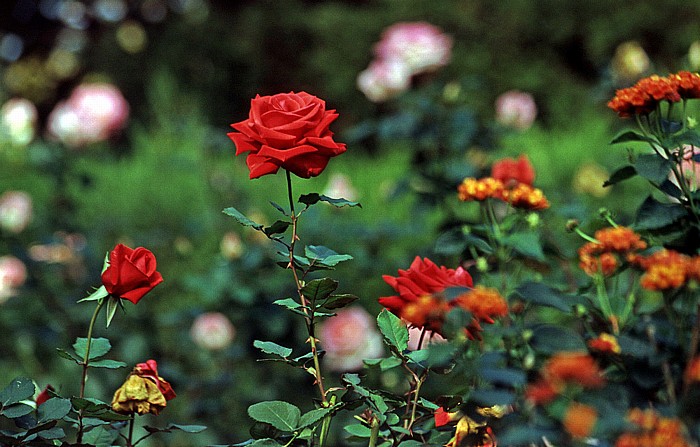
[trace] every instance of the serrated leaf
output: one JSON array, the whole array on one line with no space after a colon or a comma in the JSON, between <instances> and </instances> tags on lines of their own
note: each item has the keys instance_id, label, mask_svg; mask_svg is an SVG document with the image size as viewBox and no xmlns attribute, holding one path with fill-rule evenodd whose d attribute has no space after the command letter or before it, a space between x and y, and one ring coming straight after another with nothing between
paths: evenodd
<instances>
[{"instance_id":1,"label":"serrated leaf","mask_svg":"<svg viewBox=\"0 0 700 447\"><path fill-rule=\"evenodd\" d=\"M326 408L321 408L315 409L303 414L300 418L299 423L297 428L302 429L310 426L321 420L323 418L334 411L335 411L336 407L330 407Z\"/></svg>"},{"instance_id":2,"label":"serrated leaf","mask_svg":"<svg viewBox=\"0 0 700 447\"><path fill-rule=\"evenodd\" d=\"M377 322L384 339L391 347L395 348L398 352L402 352L407 349L409 335L407 326L401 319L386 309L383 309L379 314L377 318Z\"/></svg>"},{"instance_id":3,"label":"serrated leaf","mask_svg":"<svg viewBox=\"0 0 700 447\"><path fill-rule=\"evenodd\" d=\"M646 200L642 203L637 213L634 226L635 230L643 230L658 229L672 224L681 218L687 215L687 212L683 206L679 204L667 204L659 202L651 196L648 196Z\"/></svg>"},{"instance_id":4,"label":"serrated leaf","mask_svg":"<svg viewBox=\"0 0 700 447\"><path fill-rule=\"evenodd\" d=\"M326 299L337 289L339 283L331 278L322 278L313 280L304 285L302 292L309 301L314 302Z\"/></svg>"},{"instance_id":5,"label":"serrated leaf","mask_svg":"<svg viewBox=\"0 0 700 447\"><path fill-rule=\"evenodd\" d=\"M628 142L650 142L654 140L641 134L637 132L628 130L622 132L614 137L609 144L616 144Z\"/></svg>"},{"instance_id":6,"label":"serrated leaf","mask_svg":"<svg viewBox=\"0 0 700 447\"><path fill-rule=\"evenodd\" d=\"M310 245L305 247L305 255L312 263L321 264L328 267L333 267L339 263L344 261L353 259L352 256L345 254L340 254L327 247Z\"/></svg>"},{"instance_id":7,"label":"serrated leaf","mask_svg":"<svg viewBox=\"0 0 700 447\"><path fill-rule=\"evenodd\" d=\"M268 236L271 236L275 234L281 234L285 232L291 226L291 222L279 220L276 220L272 225L268 227L264 227L262 231Z\"/></svg>"},{"instance_id":8,"label":"serrated leaf","mask_svg":"<svg viewBox=\"0 0 700 447\"><path fill-rule=\"evenodd\" d=\"M233 207L230 207L223 210L223 213L234 218L242 225L251 227L259 231L263 230L263 225L255 222L251 220L244 215L239 211Z\"/></svg>"},{"instance_id":9,"label":"serrated leaf","mask_svg":"<svg viewBox=\"0 0 700 447\"><path fill-rule=\"evenodd\" d=\"M300 196L298 202L304 204L308 207L315 204L319 202L319 201L328 203L336 207L350 206L351 207L360 207L361 209L361 204L358 202L354 202L341 198L337 199L315 193L312 193Z\"/></svg>"},{"instance_id":10,"label":"serrated leaf","mask_svg":"<svg viewBox=\"0 0 700 447\"><path fill-rule=\"evenodd\" d=\"M610 178L603 183L603 187L606 187L614 185L628 179L632 178L637 175L637 170L632 166L628 165L623 167L616 170L610 177Z\"/></svg>"},{"instance_id":11,"label":"serrated leaf","mask_svg":"<svg viewBox=\"0 0 700 447\"><path fill-rule=\"evenodd\" d=\"M673 162L656 154L642 154L634 161L634 168L639 175L656 185L662 184L667 179L672 168Z\"/></svg>"},{"instance_id":12,"label":"serrated leaf","mask_svg":"<svg viewBox=\"0 0 700 447\"><path fill-rule=\"evenodd\" d=\"M359 299L360 298L356 296L351 294L339 294L335 295L332 295L328 297L320 307L331 310L345 307Z\"/></svg>"},{"instance_id":13,"label":"serrated leaf","mask_svg":"<svg viewBox=\"0 0 700 447\"><path fill-rule=\"evenodd\" d=\"M297 407L289 403L282 401L266 401L251 405L248 409L248 415L253 419L257 421L267 423L280 430L288 432L292 432L296 430L300 422L301 412Z\"/></svg>"},{"instance_id":14,"label":"serrated leaf","mask_svg":"<svg viewBox=\"0 0 700 447\"><path fill-rule=\"evenodd\" d=\"M89 367L97 368L116 369L122 368L127 366L127 364L123 362L114 360L106 359L101 359L97 360L89 362Z\"/></svg>"},{"instance_id":15,"label":"serrated leaf","mask_svg":"<svg viewBox=\"0 0 700 447\"><path fill-rule=\"evenodd\" d=\"M293 312L303 316L308 316L308 307L302 305L295 300L291 298L282 299L276 300L272 303L274 304L283 307Z\"/></svg>"},{"instance_id":16,"label":"serrated leaf","mask_svg":"<svg viewBox=\"0 0 700 447\"><path fill-rule=\"evenodd\" d=\"M63 349L59 348L57 348L57 354L61 357L65 359L71 360L77 363L78 364L82 364L83 360L78 358L74 355Z\"/></svg>"},{"instance_id":17,"label":"serrated leaf","mask_svg":"<svg viewBox=\"0 0 700 447\"><path fill-rule=\"evenodd\" d=\"M6 387L0 391L0 406L8 406L30 398L35 394L35 385L31 379L24 377L17 377Z\"/></svg>"},{"instance_id":18,"label":"serrated leaf","mask_svg":"<svg viewBox=\"0 0 700 447\"><path fill-rule=\"evenodd\" d=\"M270 204L281 213L286 216L287 216L287 213L285 209L281 206L273 201L270 201Z\"/></svg>"},{"instance_id":19,"label":"serrated leaf","mask_svg":"<svg viewBox=\"0 0 700 447\"><path fill-rule=\"evenodd\" d=\"M258 340L254 340L253 346L261 350L265 353L280 356L278 357L286 358L291 355L293 350L289 348L284 347L273 342L267 342Z\"/></svg>"},{"instance_id":20,"label":"serrated leaf","mask_svg":"<svg viewBox=\"0 0 700 447\"><path fill-rule=\"evenodd\" d=\"M527 282L517 287L514 294L519 297L524 301L535 304L555 308L562 311L567 312L571 311L572 307L572 303L567 302L566 297L560 292L543 283Z\"/></svg>"},{"instance_id":21,"label":"serrated leaf","mask_svg":"<svg viewBox=\"0 0 700 447\"><path fill-rule=\"evenodd\" d=\"M95 359L105 355L111 350L111 342L106 338L92 338L90 345L89 360ZM87 347L87 338L78 337L73 345L76 354L79 358L84 359Z\"/></svg>"},{"instance_id":22,"label":"serrated leaf","mask_svg":"<svg viewBox=\"0 0 700 447\"><path fill-rule=\"evenodd\" d=\"M55 397L47 400L41 405L38 408L38 423L44 423L53 420L59 420L66 416L71 411L72 407L71 401L67 399Z\"/></svg>"}]
</instances>

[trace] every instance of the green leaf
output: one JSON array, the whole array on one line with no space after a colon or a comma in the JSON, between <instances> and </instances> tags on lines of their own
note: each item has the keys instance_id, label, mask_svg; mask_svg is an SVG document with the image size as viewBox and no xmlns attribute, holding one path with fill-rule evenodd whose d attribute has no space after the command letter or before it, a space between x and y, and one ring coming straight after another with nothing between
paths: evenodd
<instances>
[{"instance_id":1,"label":"green leaf","mask_svg":"<svg viewBox=\"0 0 700 447\"><path fill-rule=\"evenodd\" d=\"M286 216L287 216L287 212L286 211L283 207L276 203L272 201L270 201L270 204L281 213Z\"/></svg>"},{"instance_id":2,"label":"green leaf","mask_svg":"<svg viewBox=\"0 0 700 447\"><path fill-rule=\"evenodd\" d=\"M92 445L96 447L108 447L112 446L118 435L118 431L113 429L109 426L102 425L94 428L83 435L83 444Z\"/></svg>"},{"instance_id":3,"label":"green leaf","mask_svg":"<svg viewBox=\"0 0 700 447\"><path fill-rule=\"evenodd\" d=\"M160 428L148 426L144 426L143 428L150 433L159 433L157 432L169 433L173 431L181 431L192 434L201 432L207 429L207 426L197 425L186 425L174 424L170 424L164 428Z\"/></svg>"},{"instance_id":4,"label":"green leaf","mask_svg":"<svg viewBox=\"0 0 700 447\"><path fill-rule=\"evenodd\" d=\"M532 346L537 350L543 353L552 354L561 351L587 351L587 347L584 341L578 333L571 329L564 327L552 325L542 325L533 329L533 336L531 340Z\"/></svg>"},{"instance_id":5,"label":"green leaf","mask_svg":"<svg viewBox=\"0 0 700 447\"><path fill-rule=\"evenodd\" d=\"M689 129L682 133L675 136L670 139L671 145L674 147L680 147L684 145L690 145L698 147L700 146L700 134L693 129Z\"/></svg>"},{"instance_id":6,"label":"green leaf","mask_svg":"<svg viewBox=\"0 0 700 447\"><path fill-rule=\"evenodd\" d=\"M97 360L91 361L90 360L89 367L97 368L116 369L122 368L127 366L127 364L123 362L114 360L106 359Z\"/></svg>"},{"instance_id":7,"label":"green leaf","mask_svg":"<svg viewBox=\"0 0 700 447\"><path fill-rule=\"evenodd\" d=\"M341 262L353 259L352 256L345 254L339 254L328 247L310 245L305 247L305 256L313 263L329 267L333 267Z\"/></svg>"},{"instance_id":8,"label":"green leaf","mask_svg":"<svg viewBox=\"0 0 700 447\"><path fill-rule=\"evenodd\" d=\"M59 420L66 416L71 411L72 407L71 401L69 399L59 398L50 398L38 407L38 424L54 420Z\"/></svg>"},{"instance_id":9,"label":"green leaf","mask_svg":"<svg viewBox=\"0 0 700 447\"><path fill-rule=\"evenodd\" d=\"M0 411L0 415L1 415L7 418L14 419L19 417L24 416L34 411L34 407L27 405L23 403L15 403L3 407Z\"/></svg>"},{"instance_id":10,"label":"green leaf","mask_svg":"<svg viewBox=\"0 0 700 447\"><path fill-rule=\"evenodd\" d=\"M223 210L223 213L236 219L241 225L246 226L252 227L256 230L260 231L263 229L263 225L255 222L251 220L244 215L236 209L232 207L230 207Z\"/></svg>"},{"instance_id":11,"label":"green leaf","mask_svg":"<svg viewBox=\"0 0 700 447\"><path fill-rule=\"evenodd\" d=\"M667 204L659 202L650 195L641 205L637 213L634 226L635 230L645 230L658 229L672 224L681 218L687 215L687 212L683 206L679 204Z\"/></svg>"},{"instance_id":12,"label":"green leaf","mask_svg":"<svg viewBox=\"0 0 700 447\"><path fill-rule=\"evenodd\" d=\"M503 238L502 242L506 246L510 247L518 253L526 257L540 261L544 261L545 257L537 233L523 233L519 232L510 234Z\"/></svg>"},{"instance_id":13,"label":"green leaf","mask_svg":"<svg viewBox=\"0 0 700 447\"><path fill-rule=\"evenodd\" d=\"M307 299L313 303L314 302L326 299L338 288L338 282L330 278L322 278L313 280L304 285L302 292Z\"/></svg>"},{"instance_id":14,"label":"green leaf","mask_svg":"<svg viewBox=\"0 0 700 447\"><path fill-rule=\"evenodd\" d=\"M652 142L652 139L641 134L637 132L628 130L622 132L616 136L611 140L610 144L616 144L628 142Z\"/></svg>"},{"instance_id":15,"label":"green leaf","mask_svg":"<svg viewBox=\"0 0 700 447\"><path fill-rule=\"evenodd\" d=\"M61 439L65 437L65 433L63 429L59 427L55 427L39 431L37 434L40 438L47 440L54 440Z\"/></svg>"},{"instance_id":16,"label":"green leaf","mask_svg":"<svg viewBox=\"0 0 700 447\"><path fill-rule=\"evenodd\" d=\"M117 309L122 306L121 299L116 297L110 297L107 302L106 317L106 327L109 327L115 315Z\"/></svg>"},{"instance_id":17,"label":"green leaf","mask_svg":"<svg viewBox=\"0 0 700 447\"><path fill-rule=\"evenodd\" d=\"M308 427L314 424L319 421L323 418L337 409L337 405L332 407L322 408L315 409L303 414L301 417L297 428L300 429Z\"/></svg>"},{"instance_id":18,"label":"green leaf","mask_svg":"<svg viewBox=\"0 0 700 447\"><path fill-rule=\"evenodd\" d=\"M77 357L73 354L63 349L59 348L57 348L57 352L60 357L73 361L80 365L80 363L81 365L83 360Z\"/></svg>"},{"instance_id":19,"label":"green leaf","mask_svg":"<svg viewBox=\"0 0 700 447\"><path fill-rule=\"evenodd\" d=\"M106 289L104 285L98 288L94 291L88 296L76 302L80 303L88 301L98 301L110 295L109 294ZM108 261L106 261L107 265L108 267ZM103 271L107 268L105 267Z\"/></svg>"},{"instance_id":20,"label":"green leaf","mask_svg":"<svg viewBox=\"0 0 700 447\"><path fill-rule=\"evenodd\" d=\"M512 368L487 368L489 367L479 369L479 374L482 378L491 383L504 385L512 387L520 386L526 383L526 375L524 371Z\"/></svg>"},{"instance_id":21,"label":"green leaf","mask_svg":"<svg viewBox=\"0 0 700 447\"><path fill-rule=\"evenodd\" d=\"M90 346L89 360L95 359L105 355L111 350L111 342L106 338L92 338ZM87 338L78 337L73 345L76 354L79 358L84 359L87 346Z\"/></svg>"},{"instance_id":22,"label":"green leaf","mask_svg":"<svg viewBox=\"0 0 700 447\"><path fill-rule=\"evenodd\" d=\"M261 350L265 353L280 356L278 357L286 358L291 355L293 350L289 348L284 347L273 342L267 342L258 340L254 340L253 346Z\"/></svg>"},{"instance_id":23,"label":"green leaf","mask_svg":"<svg viewBox=\"0 0 700 447\"><path fill-rule=\"evenodd\" d=\"M636 170L632 165L628 165L618 169L612 174L610 178L603 183L604 188L605 187L614 185L628 179L632 178L638 174Z\"/></svg>"},{"instance_id":24,"label":"green leaf","mask_svg":"<svg viewBox=\"0 0 700 447\"><path fill-rule=\"evenodd\" d=\"M351 207L361 207L361 203L349 201L348 200L340 198L339 199L327 197L327 196L316 193L311 193L304 195L300 196L298 202L304 204L308 207L317 203L320 201L328 203L336 207L350 206Z\"/></svg>"},{"instance_id":25,"label":"green leaf","mask_svg":"<svg viewBox=\"0 0 700 447\"><path fill-rule=\"evenodd\" d=\"M567 302L565 295L558 291L542 283L528 282L517 287L514 294L527 302L554 308L566 312L572 311L572 303Z\"/></svg>"},{"instance_id":26,"label":"green leaf","mask_svg":"<svg viewBox=\"0 0 700 447\"><path fill-rule=\"evenodd\" d=\"M308 307L302 305L295 300L291 298L286 298L284 299L280 299L273 302L273 304L284 307L289 310L300 315L304 316L308 316ZM306 308L307 312L304 312Z\"/></svg>"},{"instance_id":27,"label":"green leaf","mask_svg":"<svg viewBox=\"0 0 700 447\"><path fill-rule=\"evenodd\" d=\"M10 405L14 404L26 399L30 399L35 393L35 385L31 379L24 377L20 377L14 379L7 387L0 391L0 406L4 407Z\"/></svg>"},{"instance_id":28,"label":"green leaf","mask_svg":"<svg viewBox=\"0 0 700 447\"><path fill-rule=\"evenodd\" d=\"M345 431L349 433L352 436L362 438L368 438L371 436L371 432L370 428L362 424L349 424L344 427Z\"/></svg>"},{"instance_id":29,"label":"green leaf","mask_svg":"<svg viewBox=\"0 0 700 447\"><path fill-rule=\"evenodd\" d=\"M657 154L642 154L635 160L634 165L636 172L642 177L656 185L661 185L667 178L672 168L673 162L670 160L663 158Z\"/></svg>"},{"instance_id":30,"label":"green leaf","mask_svg":"<svg viewBox=\"0 0 700 447\"><path fill-rule=\"evenodd\" d=\"M383 309L379 314L377 318L377 322L380 330L386 342L400 353L407 349L409 335L407 326L401 319L386 309Z\"/></svg>"},{"instance_id":31,"label":"green leaf","mask_svg":"<svg viewBox=\"0 0 700 447\"><path fill-rule=\"evenodd\" d=\"M278 220L268 227L264 227L262 231L268 236L271 236L275 234L282 234L291 226L291 222Z\"/></svg>"},{"instance_id":32,"label":"green leaf","mask_svg":"<svg viewBox=\"0 0 700 447\"><path fill-rule=\"evenodd\" d=\"M475 401L482 406L507 405L513 403L515 399L515 394L509 391L492 389L476 389L469 396L469 401Z\"/></svg>"},{"instance_id":33,"label":"green leaf","mask_svg":"<svg viewBox=\"0 0 700 447\"><path fill-rule=\"evenodd\" d=\"M251 405L248 409L248 415L253 419L257 421L267 423L280 430L289 432L293 432L298 428L301 415L301 411L295 406L283 401L266 401Z\"/></svg>"},{"instance_id":34,"label":"green leaf","mask_svg":"<svg viewBox=\"0 0 700 447\"><path fill-rule=\"evenodd\" d=\"M482 253L489 254L493 253L493 249L491 247L485 240L473 234L464 232L461 228L457 228L442 234L436 239L435 248L436 253L449 255L454 254L458 254L469 247L473 247Z\"/></svg>"},{"instance_id":35,"label":"green leaf","mask_svg":"<svg viewBox=\"0 0 700 447\"><path fill-rule=\"evenodd\" d=\"M360 298L356 296L351 294L338 294L329 296L323 303L320 307L330 310L342 308L347 306Z\"/></svg>"}]
</instances>

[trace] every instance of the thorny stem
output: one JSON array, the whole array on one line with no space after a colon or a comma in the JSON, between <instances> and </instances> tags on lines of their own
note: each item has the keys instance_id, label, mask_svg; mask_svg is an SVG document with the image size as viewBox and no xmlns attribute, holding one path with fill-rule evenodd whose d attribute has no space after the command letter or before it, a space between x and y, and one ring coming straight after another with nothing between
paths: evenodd
<instances>
[{"instance_id":1,"label":"thorny stem","mask_svg":"<svg viewBox=\"0 0 700 447\"><path fill-rule=\"evenodd\" d=\"M298 217L295 212L292 188L291 174L287 169L286 172L288 196L290 207L290 216L292 223L292 232L291 241L289 247L289 263L288 268L292 271L297 291L305 316L305 320L309 337L309 341L313 358L314 368L314 377L320 393L321 398L323 405L327 404L327 400L326 393L320 368L320 364L314 329L315 325L313 311L310 314L307 305L307 301L302 291L302 284L297 273L294 263L294 250L297 239L298 241L297 230Z\"/></svg>"},{"instance_id":2,"label":"thorny stem","mask_svg":"<svg viewBox=\"0 0 700 447\"><path fill-rule=\"evenodd\" d=\"M87 380L87 376L89 365L91 343L93 331L97 317L106 300L110 297L99 300L91 318L89 325L84 357L82 364L82 374L79 398L84 398L85 392L85 387ZM82 409L78 413L78 423L77 442L79 445L82 441L84 425L83 424Z\"/></svg>"}]
</instances>

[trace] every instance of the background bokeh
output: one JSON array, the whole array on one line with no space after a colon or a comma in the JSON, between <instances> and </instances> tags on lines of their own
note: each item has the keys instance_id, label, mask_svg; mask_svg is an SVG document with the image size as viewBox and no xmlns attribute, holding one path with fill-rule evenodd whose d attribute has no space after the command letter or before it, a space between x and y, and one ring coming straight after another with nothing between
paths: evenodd
<instances>
[{"instance_id":1,"label":"background bokeh","mask_svg":"<svg viewBox=\"0 0 700 447\"><path fill-rule=\"evenodd\" d=\"M359 305L375 316L380 308L376 298L391 293L381 276L406 267L417 254L450 263L455 258L436 252L435 241L454 215L456 203L448 194L463 177L482 172L498 157L527 154L537 171L536 183L554 204L544 218L560 232L569 217L586 221L600 206L608 206L623 223L641 202L636 181L603 190L600 185L625 159L625 152L607 144L621 123L605 104L615 90L647 74L700 68L700 4L684 1L442 0L360 1L94 0L13 0L0 4L0 103L23 98L36 108L36 117L21 125L4 109L0 131L0 194L21 191L32 201L26 225L16 208L1 208L0 256L14 256L26 266L27 279L0 292L0 384L20 375L32 377L40 387L50 383L64 395L77 394L80 368L55 355L85 333L93 307L75 302L97 287L105 253L118 242L152 249L166 281L136 306L127 303L108 330L98 325L98 335L111 339L114 357L131 365L153 357L178 394L157 421L208 425L209 430L193 437L153 437L150 446L241 442L249 437L248 405L264 399L309 402L296 391L310 388L309 375L280 364L260 361L252 340L272 340L305 353L302 323L270 303L292 293L290 276L273 263L276 247L220 212L230 205L269 225L276 217L268 201L286 202L285 178L280 174L249 181L247 168L227 136L228 124L246 119L252 96L304 90L322 98L341 115L332 127L338 140L348 143L347 153L333 160L320 178L294 181L295 194L328 191L362 203L362 209L316 206L303 217L302 242L325 245L355 258L334 272L342 291L359 295ZM386 26L407 21L426 21L440 28L454 40L449 64L414 80L408 90L382 103L370 102L356 86L357 75L373 60L373 48ZM80 84L100 82L115 86L128 104L128 119L105 137L79 143L50 128L52 113ZM518 128L497 120L496 99L511 89L529 93L538 111L534 124ZM95 370L90 377L87 393L108 401L127 373ZM578 241L559 247L564 255L572 255Z\"/></svg>"}]
</instances>

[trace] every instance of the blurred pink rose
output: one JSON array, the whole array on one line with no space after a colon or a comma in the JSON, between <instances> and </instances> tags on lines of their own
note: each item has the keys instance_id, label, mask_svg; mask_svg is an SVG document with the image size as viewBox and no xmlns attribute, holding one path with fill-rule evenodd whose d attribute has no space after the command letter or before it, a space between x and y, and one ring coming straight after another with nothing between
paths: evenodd
<instances>
[{"instance_id":1,"label":"blurred pink rose","mask_svg":"<svg viewBox=\"0 0 700 447\"><path fill-rule=\"evenodd\" d=\"M375 46L375 54L381 60L397 60L408 66L412 74L420 73L434 70L447 64L451 58L452 39L439 28L426 22L400 22L386 28L382 34L380 42Z\"/></svg>"},{"instance_id":2,"label":"blurred pink rose","mask_svg":"<svg viewBox=\"0 0 700 447\"><path fill-rule=\"evenodd\" d=\"M376 60L371 62L368 68L363 71L358 75L357 82L358 89L372 102L383 102L395 96L409 88L412 73L409 67L400 60Z\"/></svg>"},{"instance_id":3,"label":"blurred pink rose","mask_svg":"<svg viewBox=\"0 0 700 447\"><path fill-rule=\"evenodd\" d=\"M680 164L680 170L685 178L687 184L691 191L696 191L698 188L700 177L700 161L694 161L694 157L700 156L700 148L689 145L683 145L683 158ZM678 187L678 182L673 172L669 172L669 179Z\"/></svg>"},{"instance_id":4,"label":"blurred pink rose","mask_svg":"<svg viewBox=\"0 0 700 447\"><path fill-rule=\"evenodd\" d=\"M350 307L339 310L336 316L330 318L321 325L318 333L322 347L325 351L324 363L330 370L344 372L357 370L363 368L363 359L378 358L383 354L383 346L382 337L376 328L376 322L367 311L360 307Z\"/></svg>"},{"instance_id":5,"label":"blurred pink rose","mask_svg":"<svg viewBox=\"0 0 700 447\"><path fill-rule=\"evenodd\" d=\"M191 328L190 333L192 339L199 347L209 350L220 350L230 345L235 336L235 329L232 323L224 314L217 312L208 312L200 315L195 319Z\"/></svg>"},{"instance_id":6,"label":"blurred pink rose","mask_svg":"<svg viewBox=\"0 0 700 447\"><path fill-rule=\"evenodd\" d=\"M115 86L105 83L95 83L93 84L82 84L75 88L67 100L56 105L48 119L48 129L51 136L72 147L81 147L88 144L105 140L117 134L125 125L129 115L129 106L122 94Z\"/></svg>"},{"instance_id":7,"label":"blurred pink rose","mask_svg":"<svg viewBox=\"0 0 700 447\"><path fill-rule=\"evenodd\" d=\"M332 174L326 187L323 193L325 195L332 198L342 198L347 200L354 201L357 199L357 192L353 186L348 176L341 173Z\"/></svg>"},{"instance_id":8,"label":"blurred pink rose","mask_svg":"<svg viewBox=\"0 0 700 447\"><path fill-rule=\"evenodd\" d=\"M427 330L419 347L418 342L419 344L420 339L423 328L409 325L409 332L408 349L413 351L425 348L429 345L435 343L439 343L447 341L443 336L436 332Z\"/></svg>"},{"instance_id":9,"label":"blurred pink rose","mask_svg":"<svg viewBox=\"0 0 700 447\"><path fill-rule=\"evenodd\" d=\"M24 146L30 143L33 139L35 135L37 117L38 113L36 107L31 101L21 98L13 98L4 103L0 111L0 140L8 139L13 145Z\"/></svg>"},{"instance_id":10,"label":"blurred pink rose","mask_svg":"<svg viewBox=\"0 0 700 447\"><path fill-rule=\"evenodd\" d=\"M537 115L537 108L534 99L531 94L515 90L511 90L500 95L496 100L495 105L497 121L504 125L521 130L525 130L531 127Z\"/></svg>"},{"instance_id":11,"label":"blurred pink rose","mask_svg":"<svg viewBox=\"0 0 700 447\"><path fill-rule=\"evenodd\" d=\"M0 257L0 303L4 302L10 297L14 296L18 293L17 289L23 285L27 278L27 271L23 262L14 256L8 255Z\"/></svg>"},{"instance_id":12,"label":"blurred pink rose","mask_svg":"<svg viewBox=\"0 0 700 447\"><path fill-rule=\"evenodd\" d=\"M21 191L7 191L0 196L0 228L10 233L17 234L24 230L31 221L33 213L33 209L31 196L25 192Z\"/></svg>"}]
</instances>

